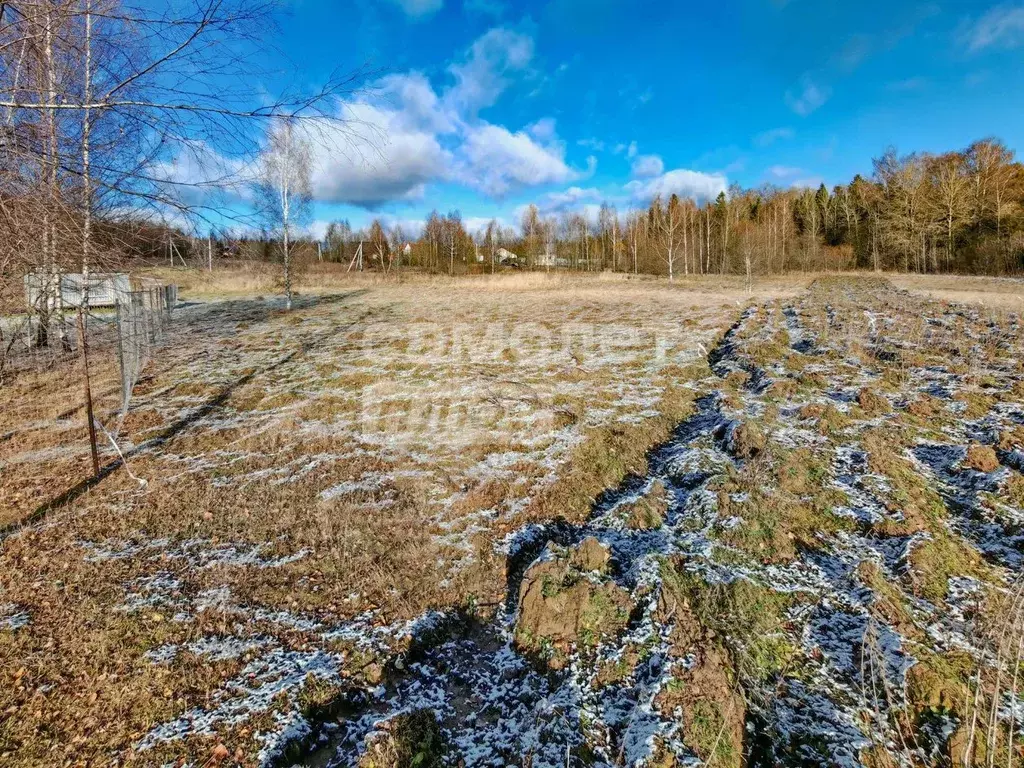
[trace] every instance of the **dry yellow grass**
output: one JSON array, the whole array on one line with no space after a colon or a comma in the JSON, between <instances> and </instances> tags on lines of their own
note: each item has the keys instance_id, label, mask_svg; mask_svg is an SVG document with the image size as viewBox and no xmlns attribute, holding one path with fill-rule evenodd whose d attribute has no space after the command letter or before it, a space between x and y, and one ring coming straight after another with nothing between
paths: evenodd
<instances>
[{"instance_id":1,"label":"dry yellow grass","mask_svg":"<svg viewBox=\"0 0 1024 768\"><path fill-rule=\"evenodd\" d=\"M911 587L940 602L971 551L944 528L924 480L908 470L901 438L953 425L961 415L987 411L1020 395L994 376L1009 330L988 327L973 313L908 296L869 281L855 290L826 280L812 296L789 301L809 279L757 281L751 296L740 278L666 280L526 274L466 279L333 277L325 270L303 283L295 312L283 313L279 300L246 299L274 283L267 275L178 273L186 302L203 295L235 298L186 306L178 314L169 344L145 372L121 436L137 483L122 467L91 487L82 486L87 459L74 370L54 367L0 391L0 491L9 523L73 487L82 490L0 545L0 764L200 764L227 756L244 765L261 763L290 719L350 688L373 688L409 644L413 621L433 609L493 610L505 595L509 533L530 532L527 523L585 519L595 495L646 469L647 452L716 389L724 412L740 420L698 437L697 458L730 451L740 469L717 478L715 462L700 464L723 516L712 556L756 570L795 564L826 535L842 541L855 524L828 511L839 502L829 482L839 450L865 442L867 468L888 479L878 490L906 519L876 523L888 536L930 530L936 539L908 552ZM739 632L761 649L747 666L766 678L787 666L800 648L780 642L786 600L758 586L724 600L701 592L681 568L678 587L707 627L720 615L719 639ZM920 388L939 363L956 367L933 381L969 398L921 420L901 399L909 381ZM729 363L710 377L706 353L752 302L759 304L730 335ZM623 508L634 532L654 539L679 522L658 512L635 519ZM101 416L112 419L111 362L96 355ZM869 411L855 396L869 383L895 407ZM699 754L715 754L720 725L695 738Z\"/></svg>"},{"instance_id":2,"label":"dry yellow grass","mask_svg":"<svg viewBox=\"0 0 1024 768\"><path fill-rule=\"evenodd\" d=\"M899 275L891 277L891 282L898 287L936 299L945 301L978 304L985 307L1019 312L1024 310L1024 281L1018 278L1001 278L966 276L930 275Z\"/></svg>"},{"instance_id":3,"label":"dry yellow grass","mask_svg":"<svg viewBox=\"0 0 1024 768\"><path fill-rule=\"evenodd\" d=\"M392 288L397 285L416 286L422 289L440 289L509 292L532 291L583 292L617 290L612 299L622 299L624 290L635 290L645 295L658 290L697 292L741 299L753 295L764 297L791 296L808 285L814 274L760 276L756 278L750 292L745 277L734 275L717 275L678 277L672 284L666 278L621 273L525 272L516 271L455 277L400 271L387 275L377 272L348 272L346 264L324 263L306 265L294 274L294 286L299 292L325 293L372 288ZM230 266L217 268L210 272L204 269L157 266L146 269L141 273L159 280L179 284L183 298L210 299L260 295L269 297L282 292L283 284L279 266L256 262L232 262Z\"/></svg>"},{"instance_id":4,"label":"dry yellow grass","mask_svg":"<svg viewBox=\"0 0 1024 768\"><path fill-rule=\"evenodd\" d=\"M272 719L298 705L294 686L249 718L218 718L214 704L251 682L251 665L266 657L282 660L260 686L335 652L345 657L340 674L358 677L387 648L403 642L402 622L433 608L495 602L505 591L501 539L521 521L581 512L592 495L642 465L644 450L685 413L690 370L751 298L740 284L715 279L669 286L665 281L513 275L472 280L316 281L321 297L301 296L293 313L284 313L278 301L243 299L199 304L179 310L169 344L146 369L120 438L137 483L122 467L92 487L85 484L89 455L79 415L57 418L78 401L74 370L52 370L4 391L3 487L6 523L25 519L44 502L76 490L37 525L7 538L0 549L0 603L28 623L0 634L0 708L8 713L0 729L0 753L21 763L121 760L135 765L206 756L217 738L239 751L241 763L255 762ZM161 735L194 708L214 710L213 733L181 740ZM262 282L217 274L212 293L249 292ZM117 395L102 368L100 415L110 423ZM385 638L366 648L341 639L355 626ZM763 286L772 296L794 290L781 282ZM183 299L199 296L200 285L185 283ZM112 466L116 456L105 446L104 461Z\"/></svg>"}]
</instances>

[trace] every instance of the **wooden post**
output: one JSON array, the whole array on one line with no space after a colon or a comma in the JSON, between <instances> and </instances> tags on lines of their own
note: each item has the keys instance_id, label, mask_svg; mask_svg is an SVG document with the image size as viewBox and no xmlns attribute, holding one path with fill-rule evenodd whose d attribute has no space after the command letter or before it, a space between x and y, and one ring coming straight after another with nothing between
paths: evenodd
<instances>
[{"instance_id":1,"label":"wooden post","mask_svg":"<svg viewBox=\"0 0 1024 768\"><path fill-rule=\"evenodd\" d=\"M359 271L362 271L362 241L360 241L359 245L346 271L350 272L353 267L358 263L358 267Z\"/></svg>"}]
</instances>

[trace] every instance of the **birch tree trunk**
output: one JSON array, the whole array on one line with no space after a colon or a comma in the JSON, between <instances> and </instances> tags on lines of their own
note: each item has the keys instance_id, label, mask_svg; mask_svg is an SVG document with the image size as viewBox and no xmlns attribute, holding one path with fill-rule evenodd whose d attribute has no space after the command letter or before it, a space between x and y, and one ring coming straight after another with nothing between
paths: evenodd
<instances>
[{"instance_id":1,"label":"birch tree trunk","mask_svg":"<svg viewBox=\"0 0 1024 768\"><path fill-rule=\"evenodd\" d=\"M88 322L91 256L90 250L91 240L93 199L92 194L90 145L91 139L91 110L87 107L83 112L82 137L83 228L82 233L82 261L81 268L82 280L79 294L78 323L80 356L83 372L83 390L92 464L94 476L98 476L100 471L95 427L88 352ZM92 98L92 23L91 0L85 0L85 25L83 86L84 100L88 105Z\"/></svg>"},{"instance_id":2,"label":"birch tree trunk","mask_svg":"<svg viewBox=\"0 0 1024 768\"><path fill-rule=\"evenodd\" d=\"M60 162L58 153L57 104L57 74L54 53L54 14L48 4L46 18L45 50L47 87L47 138L49 146L48 166L50 195L46 207L56 209L60 196L58 173ZM48 259L50 264L54 311L57 317L57 335L63 349L69 349L64 327L63 297L61 287L61 273L57 249L57 231L56 210L52 210L49 216L48 229Z\"/></svg>"},{"instance_id":3,"label":"birch tree trunk","mask_svg":"<svg viewBox=\"0 0 1024 768\"><path fill-rule=\"evenodd\" d=\"M286 296L286 310L290 311L292 307L292 291L290 249L290 185L291 149L292 128L290 122L286 126L285 157L281 167L281 205L283 232L283 247L284 273Z\"/></svg>"},{"instance_id":4,"label":"birch tree trunk","mask_svg":"<svg viewBox=\"0 0 1024 768\"><path fill-rule=\"evenodd\" d=\"M683 219L682 236L683 240L682 244L683 256L684 276L689 276L688 234L687 231L689 224L688 210L684 205L683 210Z\"/></svg>"}]
</instances>

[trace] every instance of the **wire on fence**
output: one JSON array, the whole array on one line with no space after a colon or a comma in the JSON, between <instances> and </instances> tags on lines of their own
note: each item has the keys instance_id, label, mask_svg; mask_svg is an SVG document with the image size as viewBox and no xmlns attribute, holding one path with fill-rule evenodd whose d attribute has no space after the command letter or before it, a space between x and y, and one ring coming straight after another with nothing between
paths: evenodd
<instances>
[{"instance_id":1,"label":"wire on fence","mask_svg":"<svg viewBox=\"0 0 1024 768\"><path fill-rule=\"evenodd\" d=\"M115 304L116 312L117 346L121 379L121 412L118 427L127 413L133 390L154 350L163 340L171 319L171 312L177 300L177 286L168 285L140 290L119 293Z\"/></svg>"}]
</instances>

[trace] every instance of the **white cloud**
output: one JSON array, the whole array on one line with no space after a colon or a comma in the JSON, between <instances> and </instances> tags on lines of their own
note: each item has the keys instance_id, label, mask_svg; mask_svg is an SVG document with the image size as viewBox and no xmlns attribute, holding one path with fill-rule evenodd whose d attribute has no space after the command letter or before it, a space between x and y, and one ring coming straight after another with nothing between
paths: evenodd
<instances>
[{"instance_id":1,"label":"white cloud","mask_svg":"<svg viewBox=\"0 0 1024 768\"><path fill-rule=\"evenodd\" d=\"M637 156L638 152L638 146L636 141L631 141L628 145L624 143L620 143L615 146L612 152L617 155L621 154L625 154L628 159L631 159Z\"/></svg>"},{"instance_id":2,"label":"white cloud","mask_svg":"<svg viewBox=\"0 0 1024 768\"><path fill-rule=\"evenodd\" d=\"M664 164L659 155L641 155L634 158L631 169L632 176L635 178L649 178L661 175L664 171Z\"/></svg>"},{"instance_id":3,"label":"white cloud","mask_svg":"<svg viewBox=\"0 0 1024 768\"><path fill-rule=\"evenodd\" d=\"M380 221L385 230L389 232L397 226L401 227L406 239L414 240L420 237L425 228L426 222L421 219L411 219L389 214L383 214L377 217ZM369 221L364 225L368 227L370 222Z\"/></svg>"},{"instance_id":4,"label":"white cloud","mask_svg":"<svg viewBox=\"0 0 1024 768\"><path fill-rule=\"evenodd\" d=\"M229 186L243 182L247 179L246 167L242 162L221 154L213 147L205 141L198 140L183 142L173 158L156 166L152 174L156 178L175 184L199 187L209 187L222 188L225 184Z\"/></svg>"},{"instance_id":5,"label":"white cloud","mask_svg":"<svg viewBox=\"0 0 1024 768\"><path fill-rule=\"evenodd\" d=\"M463 61L450 65L449 71L457 81L444 97L451 107L472 117L480 110L493 105L510 83L511 75L525 70L532 60L534 49L533 39L528 36L506 28L498 27L488 31L473 43Z\"/></svg>"},{"instance_id":6,"label":"white cloud","mask_svg":"<svg viewBox=\"0 0 1024 768\"><path fill-rule=\"evenodd\" d=\"M525 131L513 132L502 126L481 122L467 127L459 154L463 162L458 174L463 183L493 196L502 196L514 188L549 183L563 183L580 177L582 173L566 165L563 146L556 142L541 145Z\"/></svg>"},{"instance_id":7,"label":"white cloud","mask_svg":"<svg viewBox=\"0 0 1024 768\"><path fill-rule=\"evenodd\" d=\"M565 161L565 145L558 137L554 118L544 117L518 131L480 119L475 112L494 101L507 86L510 73L524 68L532 56L532 39L499 27L486 33L472 45L462 62L450 68L456 83L439 94L423 74L418 72L390 75L375 83L370 93L343 104L343 114L349 121L347 127L327 126L328 141L315 143L314 196L321 201L353 204L373 209L387 202L422 199L430 182L450 181L499 197L516 189L539 184L572 182L593 172L597 159L589 157L586 171L574 168ZM353 134L369 134L370 140L353 138Z\"/></svg>"},{"instance_id":8,"label":"white cloud","mask_svg":"<svg viewBox=\"0 0 1024 768\"><path fill-rule=\"evenodd\" d=\"M450 133L456 130L458 122L458 116L444 105L423 73L413 72L386 76L375 84L374 91L379 97L378 101L396 113L395 124L406 130L420 130L432 133Z\"/></svg>"},{"instance_id":9,"label":"white cloud","mask_svg":"<svg viewBox=\"0 0 1024 768\"><path fill-rule=\"evenodd\" d=\"M827 101L831 94L831 88L826 85L820 85L807 75L803 75L798 88L788 90L785 95L786 104L796 113L804 118L819 108Z\"/></svg>"},{"instance_id":10,"label":"white cloud","mask_svg":"<svg viewBox=\"0 0 1024 768\"><path fill-rule=\"evenodd\" d=\"M487 227L493 219L500 228L507 228L511 226L503 217L468 217L463 220L463 225L467 232L474 236L478 235L486 231Z\"/></svg>"},{"instance_id":11,"label":"white cloud","mask_svg":"<svg viewBox=\"0 0 1024 768\"><path fill-rule=\"evenodd\" d=\"M439 10L443 5L443 0L389 0L394 4L398 5L408 16L415 18L419 18L431 15Z\"/></svg>"},{"instance_id":12,"label":"white cloud","mask_svg":"<svg viewBox=\"0 0 1024 768\"><path fill-rule=\"evenodd\" d=\"M313 183L314 198L323 202L346 203L371 208L396 200L415 200L423 197L427 183L444 175L452 157L441 145L436 134L411 122L407 112L363 102L346 105L346 114L363 126L371 138L353 142L346 137L314 142ZM384 136L379 145L372 139L377 136Z\"/></svg>"},{"instance_id":13,"label":"white cloud","mask_svg":"<svg viewBox=\"0 0 1024 768\"><path fill-rule=\"evenodd\" d=\"M543 118L530 125L528 125L526 129L529 134L539 141L546 142L557 140L555 125L555 120L549 117Z\"/></svg>"},{"instance_id":14,"label":"white cloud","mask_svg":"<svg viewBox=\"0 0 1024 768\"><path fill-rule=\"evenodd\" d=\"M625 188L637 202L646 203L657 196L667 197L673 194L699 201L714 199L718 194L727 190L728 183L726 177L720 174L707 174L685 169L676 169L644 182L635 180L627 184Z\"/></svg>"},{"instance_id":15,"label":"white cloud","mask_svg":"<svg viewBox=\"0 0 1024 768\"><path fill-rule=\"evenodd\" d=\"M309 223L305 228L305 233L310 236L318 240L322 240L325 238L327 230L331 222L330 220L318 219Z\"/></svg>"},{"instance_id":16,"label":"white cloud","mask_svg":"<svg viewBox=\"0 0 1024 768\"><path fill-rule=\"evenodd\" d=\"M580 214L592 225L596 225L599 221L601 205L595 203L590 203L580 206L576 212Z\"/></svg>"},{"instance_id":17,"label":"white cloud","mask_svg":"<svg viewBox=\"0 0 1024 768\"><path fill-rule=\"evenodd\" d=\"M813 177L803 178L793 180L790 184L790 187L796 189L818 189L823 182L823 177L814 176Z\"/></svg>"},{"instance_id":18,"label":"white cloud","mask_svg":"<svg viewBox=\"0 0 1024 768\"><path fill-rule=\"evenodd\" d=\"M977 52L990 47L1013 48L1024 44L1024 6L1006 4L993 8L967 27L962 37L969 52Z\"/></svg>"},{"instance_id":19,"label":"white cloud","mask_svg":"<svg viewBox=\"0 0 1024 768\"><path fill-rule=\"evenodd\" d=\"M783 127L769 130L761 133L754 137L754 144L760 147L767 147L779 141L793 138L794 134L792 129Z\"/></svg>"},{"instance_id":20,"label":"white cloud","mask_svg":"<svg viewBox=\"0 0 1024 768\"><path fill-rule=\"evenodd\" d=\"M542 197L538 204L539 210L544 213L554 213L572 209L587 201L596 201L601 199L601 193L595 188L582 188L578 186L572 186L562 191L552 192Z\"/></svg>"},{"instance_id":21,"label":"white cloud","mask_svg":"<svg viewBox=\"0 0 1024 768\"><path fill-rule=\"evenodd\" d=\"M251 183L255 180L257 168L232 157L220 154L214 147L203 141L189 141L181 143L173 157L154 166L151 175L159 188L159 194L169 200L175 200L187 206L218 208L225 216L240 215L242 210L231 210L235 205L244 210L253 200ZM161 204L155 204L162 216L167 217L168 222L190 230L195 222L189 223L179 210L171 210Z\"/></svg>"},{"instance_id":22,"label":"white cloud","mask_svg":"<svg viewBox=\"0 0 1024 768\"><path fill-rule=\"evenodd\" d=\"M797 176L803 172L802 169L794 167L781 165L774 165L768 168L768 173L772 176L778 179L782 179Z\"/></svg>"}]
</instances>

